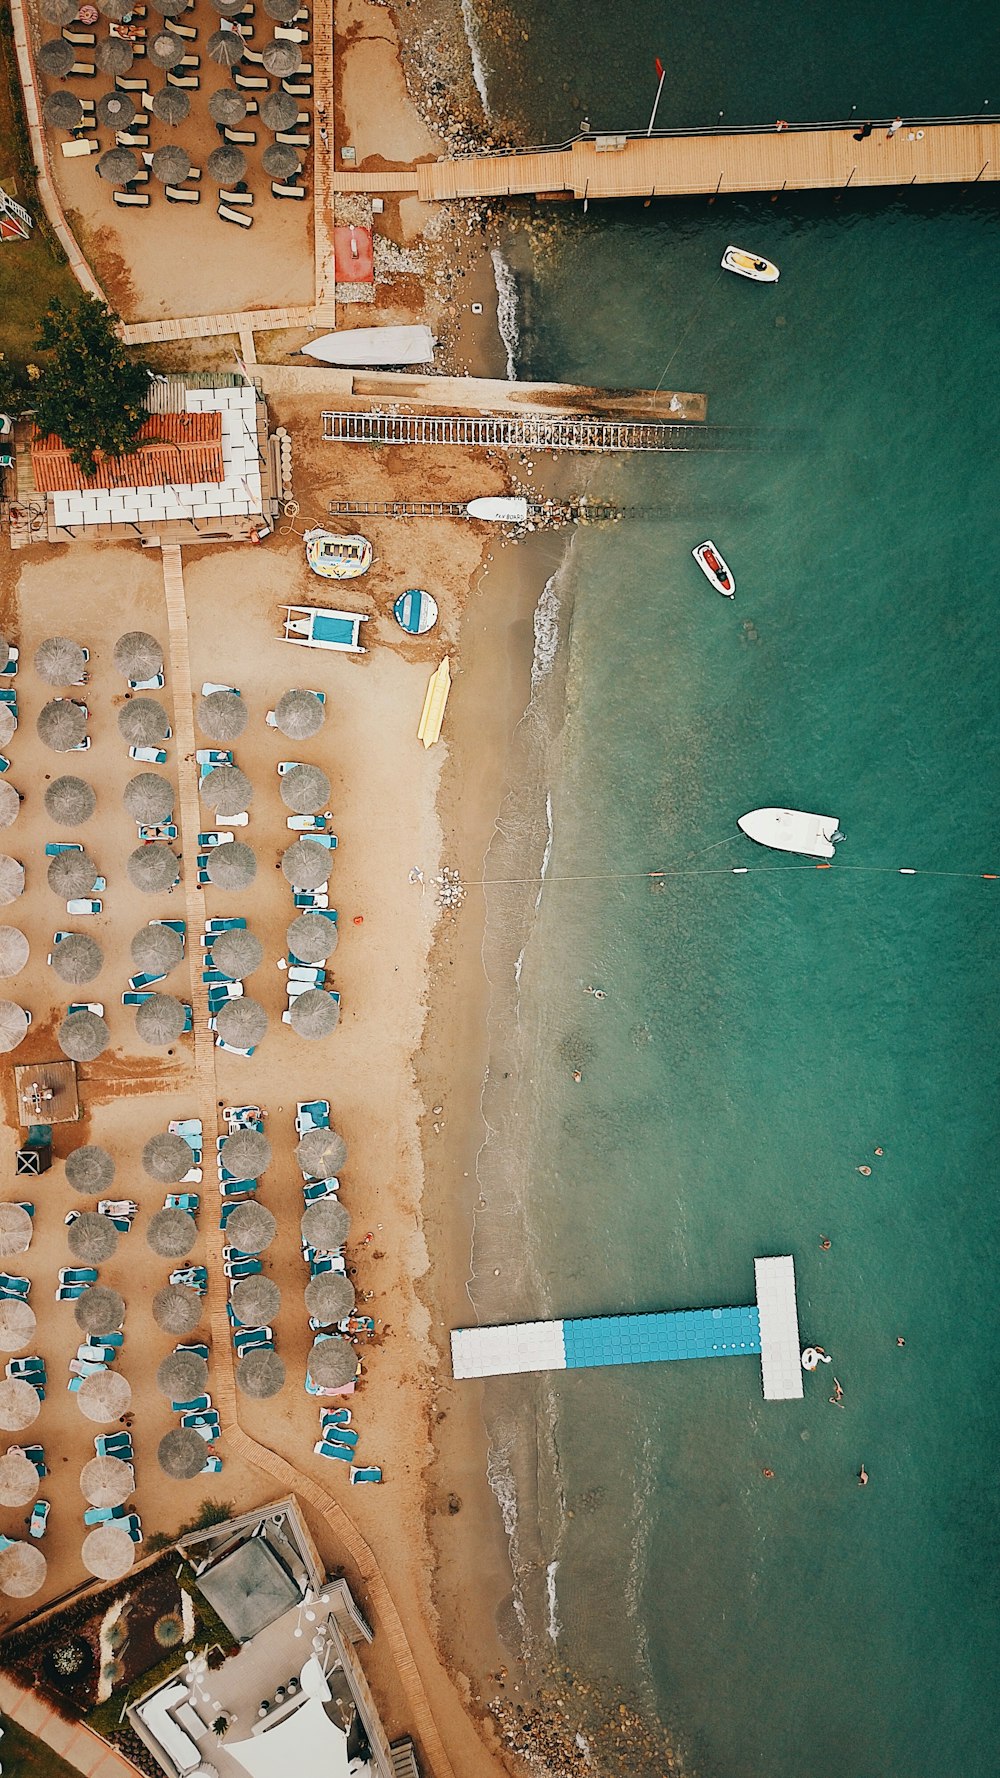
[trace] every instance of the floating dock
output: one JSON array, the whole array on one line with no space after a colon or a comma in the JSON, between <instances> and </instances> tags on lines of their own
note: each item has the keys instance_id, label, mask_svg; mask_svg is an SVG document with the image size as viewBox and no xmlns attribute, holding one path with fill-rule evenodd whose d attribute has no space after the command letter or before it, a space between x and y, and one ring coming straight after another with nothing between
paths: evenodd
<instances>
[{"instance_id":1,"label":"floating dock","mask_svg":"<svg viewBox=\"0 0 1000 1778\"><path fill-rule=\"evenodd\" d=\"M756 1303L748 1306L547 1321L454 1330L451 1335L453 1374L458 1379L700 1358L759 1356L765 1400L801 1399L803 1391L793 1258L789 1255L755 1259Z\"/></svg>"}]
</instances>

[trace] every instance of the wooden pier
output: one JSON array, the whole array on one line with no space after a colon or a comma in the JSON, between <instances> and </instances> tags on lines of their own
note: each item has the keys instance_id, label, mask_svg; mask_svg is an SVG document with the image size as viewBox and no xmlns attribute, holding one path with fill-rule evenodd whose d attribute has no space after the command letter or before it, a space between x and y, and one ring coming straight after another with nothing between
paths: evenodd
<instances>
[{"instance_id":1,"label":"wooden pier","mask_svg":"<svg viewBox=\"0 0 1000 1778\"><path fill-rule=\"evenodd\" d=\"M755 428L694 423L575 417L507 415L497 416L401 414L366 409L362 411L323 411L323 442L374 445L442 445L505 450L527 449L584 452L717 451L749 449L767 437Z\"/></svg>"}]
</instances>

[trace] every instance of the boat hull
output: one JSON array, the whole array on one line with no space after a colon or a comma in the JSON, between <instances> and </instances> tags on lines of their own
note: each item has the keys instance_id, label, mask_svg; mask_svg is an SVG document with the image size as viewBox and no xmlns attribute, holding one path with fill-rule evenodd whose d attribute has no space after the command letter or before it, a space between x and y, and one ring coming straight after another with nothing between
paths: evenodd
<instances>
[{"instance_id":1,"label":"boat hull","mask_svg":"<svg viewBox=\"0 0 1000 1778\"><path fill-rule=\"evenodd\" d=\"M831 859L835 856L835 841L840 838L838 818L788 809L770 807L753 810L738 819L738 826L742 832L757 843L769 848L816 858Z\"/></svg>"},{"instance_id":2,"label":"boat hull","mask_svg":"<svg viewBox=\"0 0 1000 1778\"><path fill-rule=\"evenodd\" d=\"M715 590L723 597L732 598L735 594L735 580L721 553L710 539L692 549L692 555Z\"/></svg>"},{"instance_id":3,"label":"boat hull","mask_svg":"<svg viewBox=\"0 0 1000 1778\"><path fill-rule=\"evenodd\" d=\"M338 330L320 337L301 349L302 355L333 365L363 367L379 367L428 363L432 362L435 342L429 326L421 324L412 326L389 326Z\"/></svg>"},{"instance_id":4,"label":"boat hull","mask_svg":"<svg viewBox=\"0 0 1000 1778\"><path fill-rule=\"evenodd\" d=\"M371 543L359 534L339 536L320 529L304 534L308 567L319 577L339 581L345 581L360 577L368 571L373 555Z\"/></svg>"},{"instance_id":5,"label":"boat hull","mask_svg":"<svg viewBox=\"0 0 1000 1778\"><path fill-rule=\"evenodd\" d=\"M773 263L760 256L738 247L731 245L726 250L721 261L722 268L753 281L763 283L776 283L780 275L779 268Z\"/></svg>"}]
</instances>

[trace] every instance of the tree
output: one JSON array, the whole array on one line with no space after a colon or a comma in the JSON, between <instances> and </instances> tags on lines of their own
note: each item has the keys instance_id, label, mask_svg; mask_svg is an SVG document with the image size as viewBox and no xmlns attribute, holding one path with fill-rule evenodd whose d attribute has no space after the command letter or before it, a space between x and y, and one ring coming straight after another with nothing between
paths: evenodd
<instances>
[{"instance_id":1,"label":"tree","mask_svg":"<svg viewBox=\"0 0 1000 1778\"><path fill-rule=\"evenodd\" d=\"M117 334L117 319L103 302L82 293L68 302L53 298L41 322L36 344L38 350L48 354L35 395L35 420L41 434L57 434L66 445L75 464L88 475L95 470L98 454L117 457L133 448L140 428L148 416L144 401L148 386L148 371L127 354Z\"/></svg>"}]
</instances>

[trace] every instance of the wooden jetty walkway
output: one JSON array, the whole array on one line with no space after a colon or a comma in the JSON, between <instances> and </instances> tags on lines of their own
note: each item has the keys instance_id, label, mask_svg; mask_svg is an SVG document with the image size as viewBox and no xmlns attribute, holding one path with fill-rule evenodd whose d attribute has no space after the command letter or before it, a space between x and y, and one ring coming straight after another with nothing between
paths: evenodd
<instances>
[{"instance_id":1,"label":"wooden jetty walkway","mask_svg":"<svg viewBox=\"0 0 1000 1778\"><path fill-rule=\"evenodd\" d=\"M408 172L338 172L330 177L335 191L414 191L426 202L526 195L583 199L636 198L988 182L1000 179L1000 118L908 121L890 137L886 123L880 123L864 141L855 140L858 119L840 124L665 133L646 135L584 135L558 147L511 151L425 162Z\"/></svg>"}]
</instances>

